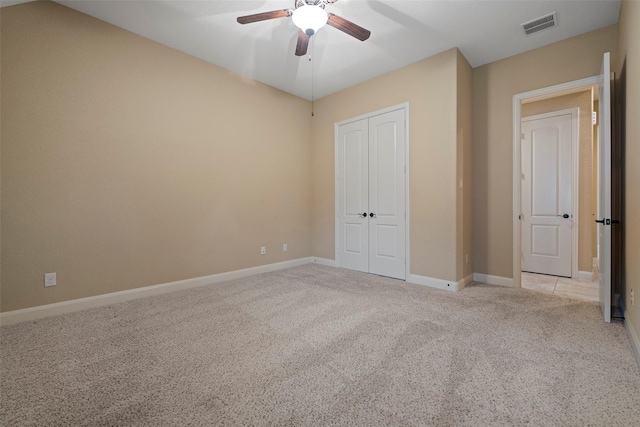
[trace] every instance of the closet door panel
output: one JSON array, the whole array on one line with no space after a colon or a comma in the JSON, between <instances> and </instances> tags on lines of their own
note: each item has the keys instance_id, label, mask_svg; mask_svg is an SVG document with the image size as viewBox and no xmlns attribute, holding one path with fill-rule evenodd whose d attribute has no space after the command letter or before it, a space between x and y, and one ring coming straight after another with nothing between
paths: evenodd
<instances>
[{"instance_id":1,"label":"closet door panel","mask_svg":"<svg viewBox=\"0 0 640 427\"><path fill-rule=\"evenodd\" d=\"M339 126L338 132L337 155L338 165L337 189L338 193L338 254L342 267L360 271L369 272L369 237L368 220L369 158L368 154L369 146L368 123L367 118L359 121Z\"/></svg>"},{"instance_id":2,"label":"closet door panel","mask_svg":"<svg viewBox=\"0 0 640 427\"><path fill-rule=\"evenodd\" d=\"M369 223L369 264L371 273L402 279L406 279L405 256L405 198L406 194L405 183L405 157L404 110L398 110L369 118L369 208L370 212Z\"/></svg>"}]
</instances>

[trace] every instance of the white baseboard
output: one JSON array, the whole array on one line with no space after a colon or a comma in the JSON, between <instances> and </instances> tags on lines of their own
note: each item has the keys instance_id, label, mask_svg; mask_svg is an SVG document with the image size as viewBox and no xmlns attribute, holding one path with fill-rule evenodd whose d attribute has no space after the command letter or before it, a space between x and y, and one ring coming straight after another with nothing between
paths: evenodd
<instances>
[{"instance_id":1,"label":"white baseboard","mask_svg":"<svg viewBox=\"0 0 640 427\"><path fill-rule=\"evenodd\" d=\"M514 287L514 282L512 278L490 275L478 273L473 273L473 281L493 285L509 287Z\"/></svg>"},{"instance_id":2,"label":"white baseboard","mask_svg":"<svg viewBox=\"0 0 640 427\"><path fill-rule=\"evenodd\" d=\"M307 264L314 261L311 257L298 259L227 272L139 288L55 303L0 313L0 325L7 325L44 318L51 316L74 312L91 308L109 305L130 300L177 291L235 279Z\"/></svg>"},{"instance_id":3,"label":"white baseboard","mask_svg":"<svg viewBox=\"0 0 640 427\"><path fill-rule=\"evenodd\" d=\"M337 267L337 264L335 260L332 260L323 258L315 257L311 257L311 262L316 263L320 265L332 267Z\"/></svg>"},{"instance_id":4,"label":"white baseboard","mask_svg":"<svg viewBox=\"0 0 640 427\"><path fill-rule=\"evenodd\" d=\"M578 280L581 281L589 282L593 281L593 272L585 271L578 271Z\"/></svg>"},{"instance_id":5,"label":"white baseboard","mask_svg":"<svg viewBox=\"0 0 640 427\"><path fill-rule=\"evenodd\" d=\"M430 287L442 290L451 291L455 292L458 291L458 283L454 281L447 281L443 280L420 275L410 274L407 280L407 282Z\"/></svg>"},{"instance_id":6,"label":"white baseboard","mask_svg":"<svg viewBox=\"0 0 640 427\"><path fill-rule=\"evenodd\" d=\"M636 330L634 330L633 326L629 320L629 313L625 311L625 319L624 323L627 331L636 360L640 367L640 338Z\"/></svg>"},{"instance_id":7,"label":"white baseboard","mask_svg":"<svg viewBox=\"0 0 640 427\"><path fill-rule=\"evenodd\" d=\"M469 275L459 281L458 280L457 286L458 284L458 290L461 290L473 281L473 274L469 274Z\"/></svg>"}]
</instances>

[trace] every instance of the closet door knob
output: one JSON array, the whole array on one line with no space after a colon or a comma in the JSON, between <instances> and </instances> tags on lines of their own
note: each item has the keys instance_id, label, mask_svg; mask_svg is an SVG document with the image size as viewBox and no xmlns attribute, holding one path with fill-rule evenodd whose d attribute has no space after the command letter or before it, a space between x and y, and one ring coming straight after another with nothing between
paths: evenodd
<instances>
[{"instance_id":1,"label":"closet door knob","mask_svg":"<svg viewBox=\"0 0 640 427\"><path fill-rule=\"evenodd\" d=\"M366 217L367 215L366 211L365 213L359 214L357 214L361 217Z\"/></svg>"},{"instance_id":2,"label":"closet door knob","mask_svg":"<svg viewBox=\"0 0 640 427\"><path fill-rule=\"evenodd\" d=\"M369 216L373 218L374 217L376 217L376 214L372 213L370 213Z\"/></svg>"}]
</instances>

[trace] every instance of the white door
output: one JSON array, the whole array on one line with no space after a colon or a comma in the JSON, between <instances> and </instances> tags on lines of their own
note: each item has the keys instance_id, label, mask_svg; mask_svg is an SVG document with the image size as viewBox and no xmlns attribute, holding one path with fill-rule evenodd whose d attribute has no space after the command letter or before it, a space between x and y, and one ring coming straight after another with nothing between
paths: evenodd
<instances>
[{"instance_id":1,"label":"white door","mask_svg":"<svg viewBox=\"0 0 640 427\"><path fill-rule=\"evenodd\" d=\"M598 258L599 280L599 300L602 313L605 322L610 322L611 318L611 82L610 55L607 51L604 55L599 88L599 128L598 179L598 232Z\"/></svg>"},{"instance_id":2,"label":"white door","mask_svg":"<svg viewBox=\"0 0 640 427\"><path fill-rule=\"evenodd\" d=\"M404 110L398 110L369 118L369 272L390 277L405 279L405 157Z\"/></svg>"},{"instance_id":3,"label":"white door","mask_svg":"<svg viewBox=\"0 0 640 427\"><path fill-rule=\"evenodd\" d=\"M571 113L537 116L522 119L522 207L523 222L522 231L522 271L568 277L572 277L572 156L573 126Z\"/></svg>"},{"instance_id":4,"label":"white door","mask_svg":"<svg viewBox=\"0 0 640 427\"><path fill-rule=\"evenodd\" d=\"M340 126L338 130L337 157L339 173L337 183L338 198L339 256L340 265L346 268L368 272L369 268L369 155L368 119L364 119Z\"/></svg>"},{"instance_id":5,"label":"white door","mask_svg":"<svg viewBox=\"0 0 640 427\"><path fill-rule=\"evenodd\" d=\"M337 248L338 262L341 267L402 279L406 279L406 227L405 204L406 191L405 176L405 109L400 109L338 126L337 135L337 195L338 235Z\"/></svg>"}]
</instances>

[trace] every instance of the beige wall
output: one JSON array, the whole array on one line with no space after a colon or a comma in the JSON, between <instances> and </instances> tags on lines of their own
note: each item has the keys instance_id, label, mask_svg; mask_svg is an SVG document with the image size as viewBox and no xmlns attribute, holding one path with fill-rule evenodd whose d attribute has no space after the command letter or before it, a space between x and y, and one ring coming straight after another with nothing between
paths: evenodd
<instances>
[{"instance_id":1,"label":"beige wall","mask_svg":"<svg viewBox=\"0 0 640 427\"><path fill-rule=\"evenodd\" d=\"M334 123L405 102L410 104L409 130L410 144L410 273L446 280L456 281L457 271L456 230L457 118L456 93L458 52L456 48L442 53L322 99L315 103L315 116L312 121L313 223L312 229L313 255L329 259L335 259L334 130Z\"/></svg>"},{"instance_id":2,"label":"beige wall","mask_svg":"<svg viewBox=\"0 0 640 427\"><path fill-rule=\"evenodd\" d=\"M512 103L514 95L533 90L597 75L600 71L603 53L617 50L617 26L611 26L473 69L473 234L474 272L510 278L513 272L512 247L513 243L512 228L512 176L513 148Z\"/></svg>"},{"instance_id":3,"label":"beige wall","mask_svg":"<svg viewBox=\"0 0 640 427\"><path fill-rule=\"evenodd\" d=\"M596 213L593 209L594 190L592 186L593 182L592 155L593 130L591 114L592 110L592 94L590 90L582 92L524 104L522 106L522 117L530 116L573 108L579 108L579 153L578 214L578 240L579 244L578 251L578 271L591 272L593 263L592 258L598 254L592 252L592 232L595 227Z\"/></svg>"},{"instance_id":4,"label":"beige wall","mask_svg":"<svg viewBox=\"0 0 640 427\"><path fill-rule=\"evenodd\" d=\"M3 8L1 17L2 209L2 311L6 311L311 256L310 103L54 3L38 2ZM57 287L43 288L43 273L57 272ZM268 253L262 257L258 249L266 244ZM289 252L282 253L282 243L288 243Z\"/></svg>"},{"instance_id":5,"label":"beige wall","mask_svg":"<svg viewBox=\"0 0 640 427\"><path fill-rule=\"evenodd\" d=\"M472 180L472 131L471 127L472 113L471 107L472 103L472 69L465 57L458 50L457 61L457 175L458 184L456 192L457 196L457 281L473 274L472 247L472 193L473 189ZM459 181L462 180L463 188L459 188Z\"/></svg>"},{"instance_id":6,"label":"beige wall","mask_svg":"<svg viewBox=\"0 0 640 427\"><path fill-rule=\"evenodd\" d=\"M640 1L623 1L619 24L619 48L615 70L619 73L623 62L626 57L626 74L627 78L626 104L625 191L625 246L626 308L626 320L633 328L636 334L640 334L640 182L640 119L640 82L638 78L640 74ZM636 303L632 307L630 299L630 289L634 289L636 296Z\"/></svg>"},{"instance_id":7,"label":"beige wall","mask_svg":"<svg viewBox=\"0 0 640 427\"><path fill-rule=\"evenodd\" d=\"M1 95L0 96L0 225L2 220L2 196L1 192L2 184L2 170L1 166L2 162L2 132L1 128L2 118L2 110ZM1 312L2 302L1 282L2 272L1 267L2 251L2 243L1 239L2 233L2 227L0 226L0 310ZM2 24L2 12L3 8L0 8L0 62L2 57L2 48L1 50L2 42L2 30L1 32ZM2 76L2 68L0 65L0 95L2 92L1 88Z\"/></svg>"}]
</instances>

